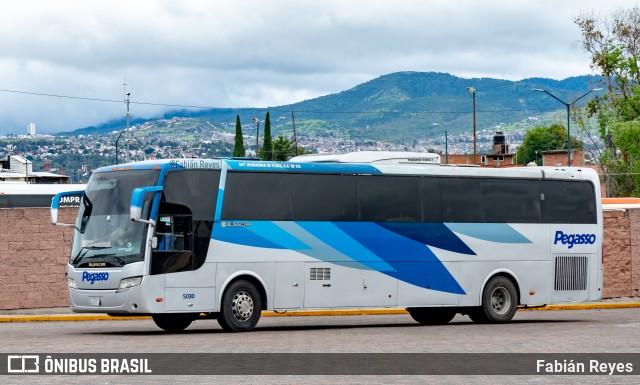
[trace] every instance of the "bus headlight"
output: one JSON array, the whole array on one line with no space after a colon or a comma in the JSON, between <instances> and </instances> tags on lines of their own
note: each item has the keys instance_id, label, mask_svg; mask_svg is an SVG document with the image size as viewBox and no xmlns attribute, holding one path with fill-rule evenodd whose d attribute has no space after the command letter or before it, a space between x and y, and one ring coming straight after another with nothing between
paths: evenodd
<instances>
[{"instance_id":1,"label":"bus headlight","mask_svg":"<svg viewBox=\"0 0 640 385\"><path fill-rule=\"evenodd\" d=\"M136 286L140 285L142 281L142 276L136 276L138 277L133 277L122 279L116 292L120 292L130 288Z\"/></svg>"},{"instance_id":2,"label":"bus headlight","mask_svg":"<svg viewBox=\"0 0 640 385\"><path fill-rule=\"evenodd\" d=\"M67 278L68 287L71 289L77 289L77 285L74 279L71 278Z\"/></svg>"}]
</instances>

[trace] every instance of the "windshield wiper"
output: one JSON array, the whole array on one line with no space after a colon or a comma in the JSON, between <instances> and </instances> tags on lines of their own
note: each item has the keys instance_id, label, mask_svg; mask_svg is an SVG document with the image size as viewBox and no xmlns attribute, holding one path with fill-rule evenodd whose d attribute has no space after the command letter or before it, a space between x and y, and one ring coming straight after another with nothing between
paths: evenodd
<instances>
[{"instance_id":1,"label":"windshield wiper","mask_svg":"<svg viewBox=\"0 0 640 385\"><path fill-rule=\"evenodd\" d=\"M93 250L99 250L111 248L111 246L102 245L98 244L91 244L86 246L82 246L77 255L70 264L74 265L78 262L85 256L88 251Z\"/></svg>"}]
</instances>

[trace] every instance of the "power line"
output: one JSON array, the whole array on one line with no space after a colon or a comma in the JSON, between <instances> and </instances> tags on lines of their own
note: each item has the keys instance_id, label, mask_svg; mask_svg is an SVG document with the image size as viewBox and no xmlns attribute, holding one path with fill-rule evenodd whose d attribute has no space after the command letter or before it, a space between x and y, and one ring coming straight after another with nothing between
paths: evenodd
<instances>
[{"instance_id":1,"label":"power line","mask_svg":"<svg viewBox=\"0 0 640 385\"><path fill-rule=\"evenodd\" d=\"M300 113L333 114L393 114L397 113L402 114L462 114L472 113L469 111L426 111L406 110L402 111L398 110L383 111L379 110L371 111L333 111L311 110L295 110L295 112ZM67 99L114 103L123 103L123 100L118 100L54 94L4 89L0 89L0 92L14 93L19 94L48 97ZM167 107L221 110L225 110L242 109L240 108L225 108L209 106L188 105L159 103L130 101L130 104L154 106ZM491 111L476 110L479 113L502 113L509 112L542 111L554 111L558 108L532 108L527 110L519 109L489 110ZM249 108L255 110L267 110L277 112L283 112L290 113L291 109L286 110L282 109L266 107L267 108Z\"/></svg>"}]
</instances>

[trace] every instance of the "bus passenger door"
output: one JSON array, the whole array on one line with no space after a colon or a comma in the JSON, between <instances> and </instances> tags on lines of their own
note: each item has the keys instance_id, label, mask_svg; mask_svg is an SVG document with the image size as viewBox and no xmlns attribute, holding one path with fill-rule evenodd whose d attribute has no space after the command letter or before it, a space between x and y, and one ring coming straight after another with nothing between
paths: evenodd
<instances>
[{"instance_id":1,"label":"bus passenger door","mask_svg":"<svg viewBox=\"0 0 640 385\"><path fill-rule=\"evenodd\" d=\"M318 262L307 262L305 268L305 283L304 308L331 308L333 305L333 297L334 289L332 286L332 270L334 265L328 263Z\"/></svg>"}]
</instances>

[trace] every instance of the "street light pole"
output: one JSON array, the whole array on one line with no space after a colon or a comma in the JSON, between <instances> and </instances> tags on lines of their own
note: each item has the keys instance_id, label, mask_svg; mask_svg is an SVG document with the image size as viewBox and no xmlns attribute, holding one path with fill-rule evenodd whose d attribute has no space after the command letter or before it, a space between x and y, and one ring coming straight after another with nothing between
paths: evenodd
<instances>
[{"instance_id":1,"label":"street light pole","mask_svg":"<svg viewBox=\"0 0 640 385\"><path fill-rule=\"evenodd\" d=\"M603 88L595 88L590 90L579 97L570 103L565 102L549 92L543 89L535 88L533 91L546 93L547 94L561 103L566 106L567 118L567 132L568 136L567 141L567 145L568 157L567 166L570 167L572 166L571 159L571 145L570 122L570 107L577 102L592 92L599 91Z\"/></svg>"},{"instance_id":2,"label":"street light pole","mask_svg":"<svg viewBox=\"0 0 640 385\"><path fill-rule=\"evenodd\" d=\"M256 145L255 147L256 157L258 157L258 153L259 147L258 147L259 129L259 125L260 121L259 119L254 117L253 120L256 124L257 125L256 132Z\"/></svg>"},{"instance_id":3,"label":"street light pole","mask_svg":"<svg viewBox=\"0 0 640 385\"><path fill-rule=\"evenodd\" d=\"M472 95L473 103L473 163L475 166L476 162L476 155L477 151L476 144L477 140L476 139L476 92L475 88L471 87L467 87L467 92L471 94Z\"/></svg>"},{"instance_id":4,"label":"street light pole","mask_svg":"<svg viewBox=\"0 0 640 385\"><path fill-rule=\"evenodd\" d=\"M118 143L122 136L125 131L126 130L122 130L119 135L115 143L115 164L118 164Z\"/></svg>"},{"instance_id":5,"label":"street light pole","mask_svg":"<svg viewBox=\"0 0 640 385\"><path fill-rule=\"evenodd\" d=\"M445 161L447 165L448 163L448 132L447 130L443 130L445 134ZM438 123L433 123L433 126L441 127L440 126Z\"/></svg>"},{"instance_id":6,"label":"street light pole","mask_svg":"<svg viewBox=\"0 0 640 385\"><path fill-rule=\"evenodd\" d=\"M125 141L126 141L126 151L127 149L126 156L126 161L129 162L129 156L130 148L129 150L130 134L129 124L130 114L129 108L130 100L130 93L126 93L126 125L127 137Z\"/></svg>"}]
</instances>

